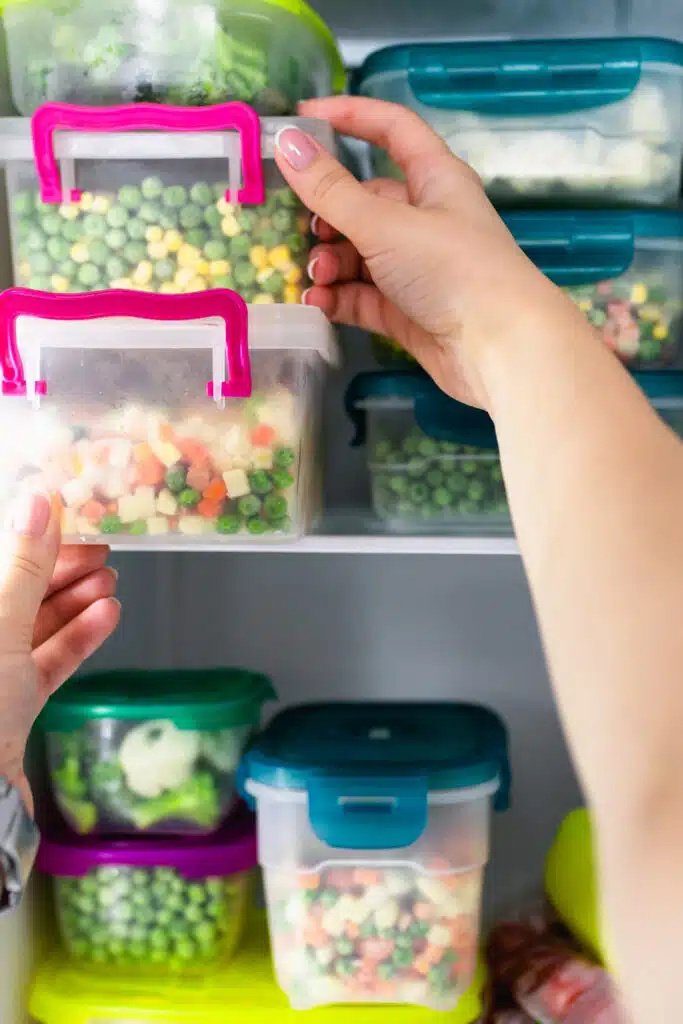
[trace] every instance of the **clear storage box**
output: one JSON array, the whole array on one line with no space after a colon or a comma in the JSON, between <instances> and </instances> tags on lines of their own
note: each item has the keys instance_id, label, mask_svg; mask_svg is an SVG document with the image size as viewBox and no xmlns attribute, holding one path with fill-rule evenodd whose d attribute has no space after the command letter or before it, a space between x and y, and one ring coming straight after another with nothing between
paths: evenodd
<instances>
[{"instance_id":1,"label":"clear storage box","mask_svg":"<svg viewBox=\"0 0 683 1024\"><path fill-rule=\"evenodd\" d=\"M310 249L309 214L287 186L274 161L274 138L281 126L298 123L325 147L334 149L334 137L329 125L311 119L260 119L251 108L238 103L197 110L148 104L108 109L79 108L54 103L41 108L31 122L12 118L0 121L0 160L6 171L15 284L58 293L120 288L171 294L218 288L236 289L250 303L299 303L304 287L304 275Z\"/></svg>"},{"instance_id":2,"label":"clear storage box","mask_svg":"<svg viewBox=\"0 0 683 1024\"><path fill-rule=\"evenodd\" d=\"M8 45L12 97L20 114L29 115L44 102L60 101L104 106L141 101L188 106L201 106L235 100L248 102L263 114L295 114L298 101L316 96L325 96L344 88L344 68L332 35L320 17L302 0L190 0L189 4L174 0L157 7L135 0L105 0L105 4L82 0L53 3L42 0L7 0L2 14Z\"/></svg>"},{"instance_id":3,"label":"clear storage box","mask_svg":"<svg viewBox=\"0 0 683 1024\"><path fill-rule=\"evenodd\" d=\"M126 671L105 673L82 678L63 687L46 706L38 722L46 738L49 777L57 807L70 827L80 834L208 834L216 831L231 811L236 800L235 775L245 747L259 727L262 704L276 696L268 678L243 670L226 668L212 670Z\"/></svg>"},{"instance_id":4,"label":"clear storage box","mask_svg":"<svg viewBox=\"0 0 683 1024\"><path fill-rule=\"evenodd\" d=\"M242 814L209 839L167 839L103 840L85 839L45 827L37 860L38 869L53 879L60 942L68 955L83 964L109 971L121 968L160 974L201 972L229 959L237 947L248 913L250 883L256 863L255 831L251 816Z\"/></svg>"},{"instance_id":5,"label":"clear storage box","mask_svg":"<svg viewBox=\"0 0 683 1024\"><path fill-rule=\"evenodd\" d=\"M364 95L403 104L418 112L448 143L453 151L478 171L492 199L502 205L535 201L675 205L680 194L683 150L683 45L654 38L606 38L409 44L391 47L369 56L357 77L355 89ZM384 154L376 150L377 170L379 174L396 173Z\"/></svg>"},{"instance_id":6,"label":"clear storage box","mask_svg":"<svg viewBox=\"0 0 683 1024\"><path fill-rule=\"evenodd\" d=\"M355 444L367 443L368 458L374 511L390 531L422 533L441 532L508 534L512 529L493 423L484 412L464 405L448 397L420 370L360 374L352 381L346 395L347 410L356 427Z\"/></svg>"},{"instance_id":7,"label":"clear storage box","mask_svg":"<svg viewBox=\"0 0 683 1024\"><path fill-rule=\"evenodd\" d=\"M318 411L324 366L337 358L332 329L320 311L310 307L252 306L248 309L239 296L226 290L183 296L159 296L119 290L66 297L18 290L0 294L0 359L3 376L0 398L2 510L21 490L39 488L60 494L63 506L62 531L67 543L108 541L120 547L216 547L235 541L265 542L299 536L317 515L320 498L320 445Z\"/></svg>"},{"instance_id":8,"label":"clear storage box","mask_svg":"<svg viewBox=\"0 0 683 1024\"><path fill-rule=\"evenodd\" d=\"M673 212L544 211L511 213L503 217L517 242L538 267L570 296L624 363L634 369L652 369L681 364L683 333L683 216ZM394 342L378 336L374 342L375 354L380 366L399 367L415 361Z\"/></svg>"},{"instance_id":9,"label":"clear storage box","mask_svg":"<svg viewBox=\"0 0 683 1024\"><path fill-rule=\"evenodd\" d=\"M488 822L491 800L502 810L506 805L509 786L505 730L500 720L486 708L461 704L342 703L305 705L280 712L248 752L240 770L242 785L257 807L259 860L263 866L272 946L278 982L295 1010L336 1003L406 1003L452 1011L472 982L477 958L482 880L488 853Z\"/></svg>"}]
</instances>

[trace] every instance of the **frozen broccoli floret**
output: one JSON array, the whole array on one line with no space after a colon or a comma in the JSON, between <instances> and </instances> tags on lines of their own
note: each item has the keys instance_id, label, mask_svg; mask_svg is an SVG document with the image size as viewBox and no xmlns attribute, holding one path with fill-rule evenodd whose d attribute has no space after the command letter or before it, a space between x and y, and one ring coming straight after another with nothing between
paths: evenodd
<instances>
[{"instance_id":1,"label":"frozen broccoli floret","mask_svg":"<svg viewBox=\"0 0 683 1024\"><path fill-rule=\"evenodd\" d=\"M87 783L82 773L81 759L82 751L79 733L66 733L60 736L61 758L60 766L52 772L53 783L61 795L78 800L84 798L87 794Z\"/></svg>"},{"instance_id":2,"label":"frozen broccoli floret","mask_svg":"<svg viewBox=\"0 0 683 1024\"><path fill-rule=\"evenodd\" d=\"M241 727L202 732L201 737L201 754L207 760L219 771L223 773L235 772L239 763L249 729Z\"/></svg>"},{"instance_id":3,"label":"frozen broccoli floret","mask_svg":"<svg viewBox=\"0 0 683 1024\"><path fill-rule=\"evenodd\" d=\"M121 768L117 763L110 761L100 761L93 764L90 779L91 795L98 805L102 812L117 818L131 819L138 801L126 785L125 777Z\"/></svg>"},{"instance_id":4,"label":"frozen broccoli floret","mask_svg":"<svg viewBox=\"0 0 683 1024\"><path fill-rule=\"evenodd\" d=\"M140 802L133 812L132 819L136 827L141 830L149 829L165 819L180 819L194 822L198 827L207 829L217 825L221 810L218 792L212 776L207 771L194 775L183 784L175 789L167 792L156 798Z\"/></svg>"},{"instance_id":5,"label":"frozen broccoli floret","mask_svg":"<svg viewBox=\"0 0 683 1024\"><path fill-rule=\"evenodd\" d=\"M93 830L97 823L98 814L96 805L89 801L76 798L61 792L60 797L61 810L68 819L76 832L82 835L87 834Z\"/></svg>"},{"instance_id":6,"label":"frozen broccoli floret","mask_svg":"<svg viewBox=\"0 0 683 1024\"><path fill-rule=\"evenodd\" d=\"M167 791L177 788L190 778L199 754L200 744L199 732L189 730L180 730L171 720L155 720L147 722L130 730L121 744L118 757L128 788L137 796L145 798L155 798Z\"/></svg>"}]
</instances>

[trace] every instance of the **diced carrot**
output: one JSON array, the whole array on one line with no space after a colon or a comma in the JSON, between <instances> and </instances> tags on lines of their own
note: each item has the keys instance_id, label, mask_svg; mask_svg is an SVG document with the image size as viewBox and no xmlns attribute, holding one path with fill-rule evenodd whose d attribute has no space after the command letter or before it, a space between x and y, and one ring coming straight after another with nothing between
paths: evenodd
<instances>
[{"instance_id":1,"label":"diced carrot","mask_svg":"<svg viewBox=\"0 0 683 1024\"><path fill-rule=\"evenodd\" d=\"M186 477L186 485L202 493L211 481L212 473L207 463L202 464L193 462L188 469Z\"/></svg>"},{"instance_id":2,"label":"diced carrot","mask_svg":"<svg viewBox=\"0 0 683 1024\"><path fill-rule=\"evenodd\" d=\"M217 518L221 510L221 502L214 502L204 498L197 506L197 513L204 518L209 519Z\"/></svg>"},{"instance_id":3,"label":"diced carrot","mask_svg":"<svg viewBox=\"0 0 683 1024\"><path fill-rule=\"evenodd\" d=\"M220 502L225 498L227 491L224 481L221 477L214 477L203 492L203 497L210 501Z\"/></svg>"},{"instance_id":4,"label":"diced carrot","mask_svg":"<svg viewBox=\"0 0 683 1024\"><path fill-rule=\"evenodd\" d=\"M157 486L163 482L165 474L165 468L162 462L151 454L151 457L138 465L136 477L137 483L148 486Z\"/></svg>"},{"instance_id":5,"label":"diced carrot","mask_svg":"<svg viewBox=\"0 0 683 1024\"><path fill-rule=\"evenodd\" d=\"M318 888L320 884L320 875L316 873L303 873L299 875L299 887L308 890L314 890Z\"/></svg>"},{"instance_id":6,"label":"diced carrot","mask_svg":"<svg viewBox=\"0 0 683 1024\"><path fill-rule=\"evenodd\" d=\"M118 510L117 502L111 502L107 504L107 512L111 514L115 514Z\"/></svg>"},{"instance_id":7,"label":"diced carrot","mask_svg":"<svg viewBox=\"0 0 683 1024\"><path fill-rule=\"evenodd\" d=\"M370 938L363 940L360 944L360 953L364 960L374 963L378 963L388 958L393 954L395 946L394 942L390 939Z\"/></svg>"},{"instance_id":8,"label":"diced carrot","mask_svg":"<svg viewBox=\"0 0 683 1024\"><path fill-rule=\"evenodd\" d=\"M444 947L428 944L426 948L422 954L422 958L432 964L435 964L439 962L443 956L444 952Z\"/></svg>"},{"instance_id":9,"label":"diced carrot","mask_svg":"<svg viewBox=\"0 0 683 1024\"><path fill-rule=\"evenodd\" d=\"M110 451L110 446L102 444L94 451L94 459L97 464L102 465L107 465L109 461Z\"/></svg>"},{"instance_id":10,"label":"diced carrot","mask_svg":"<svg viewBox=\"0 0 683 1024\"><path fill-rule=\"evenodd\" d=\"M157 431L157 435L160 441L165 442L163 443L169 442L173 443L175 440L175 432L172 426L166 422L159 425Z\"/></svg>"},{"instance_id":11,"label":"diced carrot","mask_svg":"<svg viewBox=\"0 0 683 1024\"><path fill-rule=\"evenodd\" d=\"M327 944L328 938L326 931L321 925L319 921L310 918L306 923L303 929L303 936L305 943L315 948L319 948Z\"/></svg>"},{"instance_id":12,"label":"diced carrot","mask_svg":"<svg viewBox=\"0 0 683 1024\"><path fill-rule=\"evenodd\" d=\"M146 442L142 442L134 446L133 453L133 457L134 461L139 463L147 461L154 457L150 445Z\"/></svg>"},{"instance_id":13,"label":"diced carrot","mask_svg":"<svg viewBox=\"0 0 683 1024\"><path fill-rule=\"evenodd\" d=\"M207 447L197 440L190 438L181 438L176 440L176 446L181 453L183 459L198 465L204 465L211 460Z\"/></svg>"},{"instance_id":14,"label":"diced carrot","mask_svg":"<svg viewBox=\"0 0 683 1024\"><path fill-rule=\"evenodd\" d=\"M413 964L415 970L421 975L427 976L433 964L423 956L416 958Z\"/></svg>"},{"instance_id":15,"label":"diced carrot","mask_svg":"<svg viewBox=\"0 0 683 1024\"><path fill-rule=\"evenodd\" d=\"M274 428L266 424L261 424L253 430L251 434L251 443L256 447L268 447L274 442L276 434Z\"/></svg>"},{"instance_id":16,"label":"diced carrot","mask_svg":"<svg viewBox=\"0 0 683 1024\"><path fill-rule=\"evenodd\" d=\"M358 868L354 872L354 882L359 885L368 886L377 885L381 883L381 873L378 871L370 869Z\"/></svg>"},{"instance_id":17,"label":"diced carrot","mask_svg":"<svg viewBox=\"0 0 683 1024\"><path fill-rule=\"evenodd\" d=\"M424 903L420 902L415 904L413 908L413 913L418 920L429 920L433 918L434 914L434 909L432 905L428 903Z\"/></svg>"},{"instance_id":18,"label":"diced carrot","mask_svg":"<svg viewBox=\"0 0 683 1024\"><path fill-rule=\"evenodd\" d=\"M345 933L348 938L354 940L358 938L360 934L360 929L358 925L354 922L348 921L345 927Z\"/></svg>"},{"instance_id":19,"label":"diced carrot","mask_svg":"<svg viewBox=\"0 0 683 1024\"><path fill-rule=\"evenodd\" d=\"M91 499L84 504L80 511L82 516L90 522L95 523L99 522L106 513L106 507L101 503L93 499Z\"/></svg>"}]
</instances>

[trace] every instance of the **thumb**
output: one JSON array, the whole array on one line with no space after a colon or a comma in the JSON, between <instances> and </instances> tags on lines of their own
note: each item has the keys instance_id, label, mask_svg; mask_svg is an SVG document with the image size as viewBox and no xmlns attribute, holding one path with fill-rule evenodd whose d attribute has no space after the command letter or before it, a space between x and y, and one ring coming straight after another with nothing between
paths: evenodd
<instances>
[{"instance_id":1,"label":"thumb","mask_svg":"<svg viewBox=\"0 0 683 1024\"><path fill-rule=\"evenodd\" d=\"M51 581L60 547L60 529L56 506L47 494L34 492L21 495L13 510L11 520L0 543L0 632L5 646L10 644L12 649L25 648L30 651L36 617Z\"/></svg>"},{"instance_id":2,"label":"thumb","mask_svg":"<svg viewBox=\"0 0 683 1024\"><path fill-rule=\"evenodd\" d=\"M344 235L362 252L364 240L372 236L371 244L377 244L377 209L382 200L368 191L323 147L309 135L295 126L286 126L277 133L275 141L276 161L281 172L307 208L331 225L335 230Z\"/></svg>"}]
</instances>

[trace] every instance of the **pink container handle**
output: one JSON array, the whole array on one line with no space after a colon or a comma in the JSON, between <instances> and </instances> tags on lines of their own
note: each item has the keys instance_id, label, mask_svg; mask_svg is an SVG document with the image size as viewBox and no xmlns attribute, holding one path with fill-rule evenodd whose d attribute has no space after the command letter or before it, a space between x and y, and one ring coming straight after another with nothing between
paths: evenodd
<instances>
[{"instance_id":1,"label":"pink container handle","mask_svg":"<svg viewBox=\"0 0 683 1024\"><path fill-rule=\"evenodd\" d=\"M238 192L238 202L257 206L264 202L264 179L261 152L261 129L259 116L248 104L233 102L211 107L197 108L176 107L150 103L141 103L109 108L81 107L63 103L47 103L38 108L32 116L32 133L35 164L39 179L41 199L44 203L78 202L82 193L73 189L68 197L64 197L54 149L54 131L115 132L134 130L153 130L177 132L214 132L237 130L241 137L244 186Z\"/></svg>"},{"instance_id":2,"label":"pink container handle","mask_svg":"<svg viewBox=\"0 0 683 1024\"><path fill-rule=\"evenodd\" d=\"M79 321L121 317L160 321L187 321L218 317L224 321L228 373L229 379L222 382L221 397L246 398L251 396L252 386L248 342L248 313L246 303L236 292L224 289L178 295L151 294L124 290L112 290L70 295L45 293L28 289L14 288L0 293L0 367L2 371L1 393L8 396L27 395L25 374L16 339L16 322L18 317L27 316L52 321ZM36 381L36 394L47 394L47 381ZM206 391L209 397L214 398L214 381L208 381Z\"/></svg>"}]
</instances>

